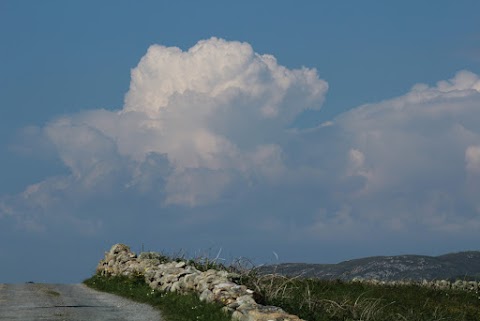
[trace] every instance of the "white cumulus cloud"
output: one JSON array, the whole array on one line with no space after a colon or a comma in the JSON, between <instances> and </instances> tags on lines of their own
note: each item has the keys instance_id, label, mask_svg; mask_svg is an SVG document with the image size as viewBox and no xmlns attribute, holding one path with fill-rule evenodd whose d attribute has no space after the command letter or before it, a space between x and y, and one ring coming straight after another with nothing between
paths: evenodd
<instances>
[{"instance_id":1,"label":"white cumulus cloud","mask_svg":"<svg viewBox=\"0 0 480 321\"><path fill-rule=\"evenodd\" d=\"M101 109L87 111L52 120L40 133L45 136L71 174L61 180L69 183L62 188L53 188L65 194L77 195L81 198L123 190L152 197L164 205L198 206L215 202L233 184L251 184L252 180L275 179L284 169L281 144L285 141L286 129L299 114L307 109L317 109L321 107L328 87L327 83L318 77L316 70L305 68L292 70L278 64L274 56L255 53L249 44L215 38L201 41L186 51L173 47L152 45L131 73L131 83L122 109L110 111ZM28 187L17 199L29 194L32 199L51 201L45 196L52 188L52 180L48 180Z\"/></svg>"},{"instance_id":2,"label":"white cumulus cloud","mask_svg":"<svg viewBox=\"0 0 480 321\"><path fill-rule=\"evenodd\" d=\"M147 207L159 217L169 215L171 226L212 219L212 225L229 222L241 215L245 219L231 227L240 231L246 227L259 232L311 240L349 234L360 240L367 234L409 231L421 231L422 236L431 233L472 233L480 224L478 196L480 165L480 81L477 75L468 71L459 71L452 79L441 81L434 85L418 84L402 96L360 106L310 129L289 129L295 118L306 109L320 109L328 88L327 83L319 78L315 69L289 69L279 64L272 55L257 54L249 44L213 38L199 42L188 50L152 45L131 74L131 83L123 107L117 110L91 110L54 119L43 128L27 131L21 141L26 141L30 131L37 145L53 150L69 172L28 186L21 194L0 198L0 218L16 220L38 230L45 229L46 222L64 217L63 221L82 225L91 232L104 228L100 219L114 214L102 214L101 210L115 205L116 215L141 215Z\"/></svg>"},{"instance_id":3,"label":"white cumulus cloud","mask_svg":"<svg viewBox=\"0 0 480 321\"><path fill-rule=\"evenodd\" d=\"M468 228L477 225L480 221L474 209L475 204L466 192L465 166L470 173L479 169L480 154L477 146L480 141L480 99L479 76L467 71L460 71L450 80L438 82L436 86L417 84L405 95L377 103L364 105L340 115L329 127L320 126L314 131L303 134L309 142L322 141L324 146L317 145L317 162L326 162L323 153L330 151L338 162L337 173L343 180L332 178L333 187L339 190L331 199L352 209L351 214L360 223L369 221L375 224L402 226L424 226L430 229L445 229L449 226ZM330 211L339 211L333 207Z\"/></svg>"},{"instance_id":4,"label":"white cumulus cloud","mask_svg":"<svg viewBox=\"0 0 480 321\"><path fill-rule=\"evenodd\" d=\"M272 55L262 55L255 53L249 43L229 42L221 39L213 38L200 42L185 52L178 48L155 45L151 46L136 68L132 72L130 89L126 96L124 111L135 111L145 113L151 118L164 119L162 109L176 109L178 104L183 101L182 96L187 98L189 113L197 115L196 121L209 121L201 116L208 117L213 113L228 111L232 108L242 108L241 115L255 119L274 118L283 123L292 121L295 116L306 108L319 109L327 88L326 82L319 79L315 70L311 69L290 70L278 64ZM196 99L200 100L198 106L192 106Z\"/></svg>"}]
</instances>

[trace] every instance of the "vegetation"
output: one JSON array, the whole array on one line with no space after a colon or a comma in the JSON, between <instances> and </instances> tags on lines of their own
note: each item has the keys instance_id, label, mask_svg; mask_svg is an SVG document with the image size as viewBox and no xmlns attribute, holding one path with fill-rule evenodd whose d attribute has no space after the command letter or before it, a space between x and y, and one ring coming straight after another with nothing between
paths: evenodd
<instances>
[{"instance_id":1,"label":"vegetation","mask_svg":"<svg viewBox=\"0 0 480 321\"><path fill-rule=\"evenodd\" d=\"M170 321L231 321L231 316L221 310L222 305L201 302L195 294L183 295L172 293L162 293L152 290L145 282L142 276L138 276L134 278L120 277L104 277L96 275L88 279L83 282L88 286L98 290L115 294L143 303L147 303L160 310L165 320Z\"/></svg>"},{"instance_id":2,"label":"vegetation","mask_svg":"<svg viewBox=\"0 0 480 321\"><path fill-rule=\"evenodd\" d=\"M241 275L236 282L242 284L255 291L255 300L260 304L278 306L289 312L309 321L430 321L448 320L453 321L471 321L480 320L480 293L449 290L436 290L416 285L376 285L356 282L330 281L314 279L287 277L275 274L261 275L254 269L240 268L238 264L230 266L218 265L212 260L196 260L188 262L201 270L205 270L209 268L226 269ZM156 292L147 286L141 276L131 279L123 277L108 277L95 276L84 282L93 288L122 295L137 301L148 303L159 308L162 312L166 320L208 320L213 321L230 320L230 316L221 311L221 305L209 304L200 301L195 294L189 295Z\"/></svg>"},{"instance_id":3,"label":"vegetation","mask_svg":"<svg viewBox=\"0 0 480 321\"><path fill-rule=\"evenodd\" d=\"M445 291L431 289L417 285L377 285L354 282L330 281L314 279L289 278L277 275L267 275L261 276L253 274L243 276L241 282L258 293L257 302L267 305L275 305L306 320L313 321L351 321L355 320L370 321L388 321L397 320L420 321L438 321L442 320L461 321L469 321L480 320L480 297L478 293L451 290Z\"/></svg>"}]
</instances>

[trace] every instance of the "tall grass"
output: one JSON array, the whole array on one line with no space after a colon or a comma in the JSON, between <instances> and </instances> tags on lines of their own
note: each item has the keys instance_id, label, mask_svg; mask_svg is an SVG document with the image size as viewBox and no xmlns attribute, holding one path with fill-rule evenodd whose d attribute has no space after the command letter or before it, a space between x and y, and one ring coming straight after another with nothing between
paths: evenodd
<instances>
[{"instance_id":1,"label":"tall grass","mask_svg":"<svg viewBox=\"0 0 480 321\"><path fill-rule=\"evenodd\" d=\"M416 285L377 285L355 282L331 281L314 279L290 278L274 274L260 275L252 271L242 276L240 282L257 292L257 302L267 305L275 305L283 308L290 313L295 314L306 320L313 321L351 321L355 320L370 321L390 321L394 320L427 321L453 320L458 321L480 321L480 297L478 293L450 290L440 291Z\"/></svg>"},{"instance_id":2,"label":"tall grass","mask_svg":"<svg viewBox=\"0 0 480 321\"><path fill-rule=\"evenodd\" d=\"M240 277L234 281L255 291L254 296L257 303L277 306L308 321L454 321L480 321L480 293L450 290L437 290L417 285L378 285L356 282L331 281L309 278L287 277L276 274L261 274L244 259L228 266L206 258L196 258L187 262L203 271L212 268L235 272ZM151 290L141 276L133 279L121 277L105 277L95 276L84 283L100 290L115 293L159 307L167 320L183 321L202 320L219 321L230 320L230 316L221 311L221 305L201 303L195 294L183 295L168 293L159 293ZM174 260L186 260L177 256Z\"/></svg>"}]
</instances>

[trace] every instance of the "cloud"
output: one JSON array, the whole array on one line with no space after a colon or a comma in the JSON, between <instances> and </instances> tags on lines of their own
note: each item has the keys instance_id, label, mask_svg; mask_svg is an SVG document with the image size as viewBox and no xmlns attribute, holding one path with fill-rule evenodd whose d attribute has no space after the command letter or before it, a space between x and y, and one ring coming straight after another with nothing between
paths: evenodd
<instances>
[{"instance_id":1,"label":"cloud","mask_svg":"<svg viewBox=\"0 0 480 321\"><path fill-rule=\"evenodd\" d=\"M176 48L153 45L132 71L130 87L121 110L91 110L54 119L44 127L32 131L46 143L36 145L45 146L61 160L68 172L29 186L21 194L3 197L0 202L0 218L12 220L38 230L49 230L51 221L79 225L90 234L107 228L103 221L115 217L149 217L169 231L186 230L195 225L228 239L250 232L253 240L263 240L267 237L277 241L311 242L335 239L341 234L357 240L382 235L453 233L474 234L480 225L478 196L480 164L480 79L470 71L460 71L451 80L439 81L436 85L418 84L402 96L357 107L314 128L291 128L294 119L305 110L321 108L329 85L312 69L304 68L292 70L278 64L273 56L256 54L249 44L213 38L200 42L186 51ZM228 224L232 230L226 233L219 227ZM163 217L168 217L168 226Z\"/></svg>"},{"instance_id":2,"label":"cloud","mask_svg":"<svg viewBox=\"0 0 480 321\"><path fill-rule=\"evenodd\" d=\"M133 179L127 184L130 188L144 181L140 177L145 176L142 165L148 155L155 154L164 156L171 171L165 178L165 203L194 206L215 201L236 176L245 177L255 174L268 176L272 174L271 161L277 155L284 129L302 110L321 107L328 86L326 82L318 78L315 70L310 69L290 70L278 64L273 56L256 54L248 44L213 38L200 42L185 52L178 48L155 45L151 46L136 68L132 70L130 89L126 96L124 109L113 112L102 110L88 112L52 122L45 131L57 147L62 159L74 176L88 185L97 184L97 180L103 180L113 171L127 167Z\"/></svg>"},{"instance_id":3,"label":"cloud","mask_svg":"<svg viewBox=\"0 0 480 321\"><path fill-rule=\"evenodd\" d=\"M480 215L480 200L478 196L480 192L480 145L472 145L467 147L465 152L466 172L467 177L466 180L466 194L469 201L474 205L477 215Z\"/></svg>"},{"instance_id":4,"label":"cloud","mask_svg":"<svg viewBox=\"0 0 480 321\"><path fill-rule=\"evenodd\" d=\"M465 153L466 168L468 172L471 172L476 174L480 174L480 145L475 145L473 146L468 146Z\"/></svg>"},{"instance_id":5,"label":"cloud","mask_svg":"<svg viewBox=\"0 0 480 321\"><path fill-rule=\"evenodd\" d=\"M62 193L64 198L81 199L88 203L90 198L126 192L159 200L161 206L176 205L194 207L215 202L233 185L247 186L254 180L275 179L284 169L281 146L286 136L286 129L300 113L307 109L318 109L322 104L328 87L327 83L319 78L315 70L306 68L292 70L278 64L274 56L255 53L249 44L213 38L199 42L187 51L174 47L152 45L131 74L131 83L122 109L110 111L101 109L87 111L55 119L42 129L36 128L32 138L43 137L71 174L57 179L49 179L26 188L16 199L26 199L27 193L32 200L27 203L37 206L55 202L50 194Z\"/></svg>"},{"instance_id":6,"label":"cloud","mask_svg":"<svg viewBox=\"0 0 480 321\"><path fill-rule=\"evenodd\" d=\"M480 128L476 125L480 120L480 82L478 76L468 71L460 71L449 81L440 81L433 87L423 84L417 84L405 95L378 103L360 106L338 117L328 129L322 127L303 135L319 140L330 132L334 133L336 148L325 143L318 153L323 153L327 150L335 151L334 159L341 160L343 155L345 165L337 167L337 174L344 179L332 179L340 191L337 201L345 207L354 209L351 214L359 223L369 222L373 225L418 226L433 230L438 229L460 228L469 230L473 226L478 226L480 220L465 192L465 165L468 171L474 171L477 167L477 147L480 140ZM323 155L317 155L319 161L323 159Z\"/></svg>"},{"instance_id":7,"label":"cloud","mask_svg":"<svg viewBox=\"0 0 480 321\"><path fill-rule=\"evenodd\" d=\"M221 39L213 38L199 42L185 53L178 48L155 45L151 46L136 68L132 72L130 89L126 96L124 111L135 111L145 113L152 118L161 119L165 117L161 110L177 109L179 105L186 104L189 114L196 114L195 121L206 121L214 113L231 112L233 108L242 108L240 112L233 115L262 120L270 119L275 122L290 123L297 114L308 108L319 109L327 88L326 82L319 79L315 70L311 69L290 70L277 64L276 59L270 55L256 54L248 43L228 42ZM191 105L198 100L200 104L197 108Z\"/></svg>"}]
</instances>

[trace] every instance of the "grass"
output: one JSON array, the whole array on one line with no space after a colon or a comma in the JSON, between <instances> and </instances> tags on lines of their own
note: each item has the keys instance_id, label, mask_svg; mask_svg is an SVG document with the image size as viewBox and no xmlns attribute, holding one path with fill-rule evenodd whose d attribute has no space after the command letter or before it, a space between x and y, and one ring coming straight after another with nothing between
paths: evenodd
<instances>
[{"instance_id":1,"label":"grass","mask_svg":"<svg viewBox=\"0 0 480 321\"><path fill-rule=\"evenodd\" d=\"M197 259L188 262L201 270L211 268L227 270L240 274L240 278L235 282L242 284L255 291L254 299L260 304L279 306L288 312L309 321L480 321L480 293L449 290L437 290L415 285L377 285L362 283L286 277L274 274L263 275L250 268L242 268L238 265L227 266L203 259ZM141 276L133 279L122 277L107 277L95 276L84 283L96 289L117 294L158 307L167 321L183 321L204 320L214 321L231 320L229 315L221 311L221 305L201 303L195 294L185 295L170 293L158 293L148 287Z\"/></svg>"},{"instance_id":2,"label":"grass","mask_svg":"<svg viewBox=\"0 0 480 321\"><path fill-rule=\"evenodd\" d=\"M257 275L253 272L242 276L241 283L258 292L257 302L267 305L276 305L308 321L351 321L355 320L370 321L386 321L397 320L420 321L438 321L442 320L461 321L480 321L480 298L478 293L451 290L445 291L431 289L417 285L375 285L362 283L320 280L316 279L289 278L277 275Z\"/></svg>"},{"instance_id":3,"label":"grass","mask_svg":"<svg viewBox=\"0 0 480 321\"><path fill-rule=\"evenodd\" d=\"M139 276L134 278L120 277L106 277L96 275L84 281L87 286L105 292L116 294L133 300L138 302L150 304L161 311L163 318L167 321L231 321L230 315L221 310L222 305L216 304L201 302L195 294L182 295L174 293L163 293L152 290L145 282L143 277Z\"/></svg>"}]
</instances>

